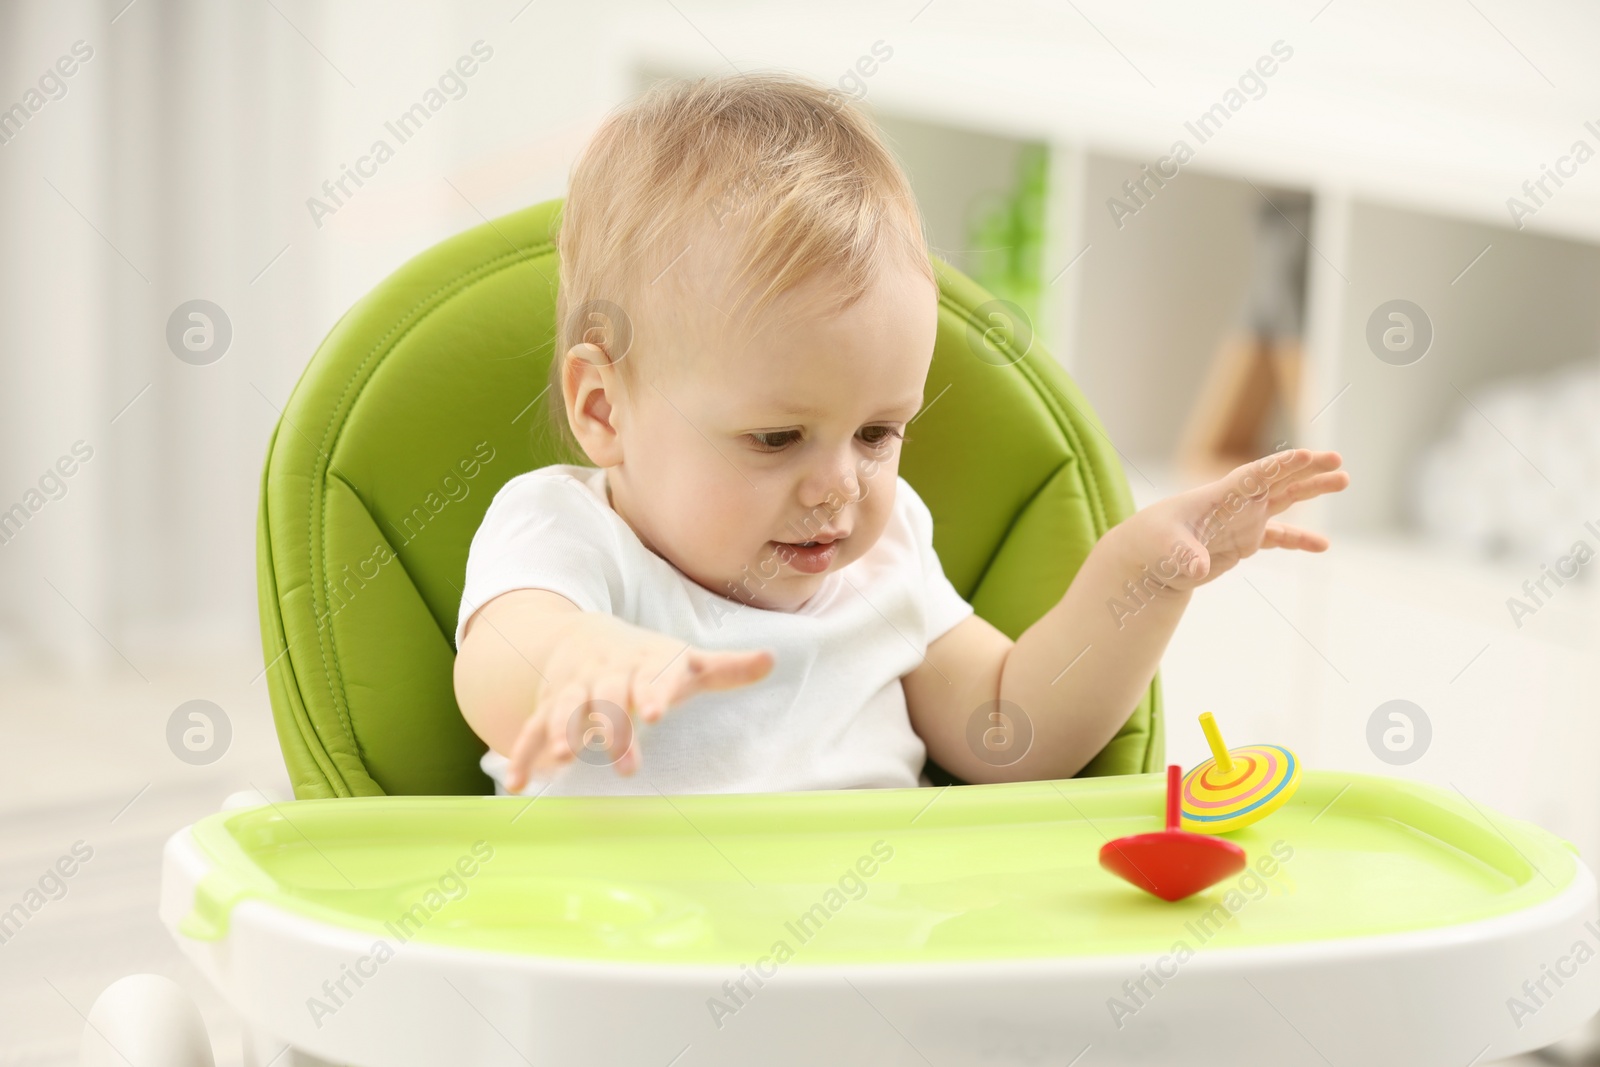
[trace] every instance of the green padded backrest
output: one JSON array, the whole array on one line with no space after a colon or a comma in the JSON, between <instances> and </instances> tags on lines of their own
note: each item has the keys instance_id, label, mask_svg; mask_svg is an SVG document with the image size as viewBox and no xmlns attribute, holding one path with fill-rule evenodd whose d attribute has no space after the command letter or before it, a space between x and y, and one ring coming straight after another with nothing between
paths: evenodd
<instances>
[{"instance_id":1,"label":"green padded backrest","mask_svg":"<svg viewBox=\"0 0 1600 1067\"><path fill-rule=\"evenodd\" d=\"M558 256L552 239L561 202L551 200L447 239L406 263L348 312L319 347L288 402L267 450L258 529L259 607L274 717L296 797L494 792L477 763L486 746L466 727L452 694L453 637L469 543L496 490L518 473L557 462L585 462L558 448L543 397L553 345ZM992 297L962 274L936 260L941 287L937 344L921 413L905 446L901 472L923 497L935 518L935 546L950 580L984 618L1014 638L1058 600L1097 538L1131 511L1130 493L1114 451L1074 384L1038 343L1013 363L978 356L979 309ZM1159 769L1162 747L1159 680L1084 774L1140 773Z\"/></svg>"}]
</instances>

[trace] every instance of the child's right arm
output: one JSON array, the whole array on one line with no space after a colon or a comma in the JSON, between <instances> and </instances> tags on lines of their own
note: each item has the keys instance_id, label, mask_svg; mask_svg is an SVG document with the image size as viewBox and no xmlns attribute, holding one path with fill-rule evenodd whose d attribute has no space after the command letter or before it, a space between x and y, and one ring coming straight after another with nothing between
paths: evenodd
<instances>
[{"instance_id":1,"label":"child's right arm","mask_svg":"<svg viewBox=\"0 0 1600 1067\"><path fill-rule=\"evenodd\" d=\"M498 595L475 611L466 624L454 668L455 697L468 724L492 749L508 756L506 789L519 792L531 771L564 766L575 754L568 738L573 719L592 701L606 701L647 722L658 721L667 708L701 691L732 688L758 681L771 670L773 655L767 650L705 650L631 624L605 612L583 611L568 598L547 589L521 589ZM619 773L632 774L639 765L638 747L631 745L614 763Z\"/></svg>"}]
</instances>

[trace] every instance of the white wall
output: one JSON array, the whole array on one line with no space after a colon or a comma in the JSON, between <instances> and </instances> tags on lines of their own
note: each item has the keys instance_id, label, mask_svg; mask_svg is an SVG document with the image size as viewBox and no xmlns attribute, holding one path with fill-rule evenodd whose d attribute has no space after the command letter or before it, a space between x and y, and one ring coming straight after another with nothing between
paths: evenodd
<instances>
[{"instance_id":1,"label":"white wall","mask_svg":"<svg viewBox=\"0 0 1600 1067\"><path fill-rule=\"evenodd\" d=\"M254 528L259 477L269 433L309 357L338 316L404 259L480 221L562 193L570 161L595 120L627 91L608 12L516 3L219 3L106 0L96 3L9 3L0 7L0 107L9 106L78 39L94 53L68 81L66 95L43 106L0 152L0 508L10 508L80 438L94 454L0 551L0 668L44 665L135 674L143 664L256 642ZM410 106L479 39L494 52L448 103L334 214L317 225L305 202L386 134L383 124ZM233 326L232 344L221 360L201 367L179 361L166 346L166 321L178 304L196 297L220 304Z\"/></svg>"}]
</instances>

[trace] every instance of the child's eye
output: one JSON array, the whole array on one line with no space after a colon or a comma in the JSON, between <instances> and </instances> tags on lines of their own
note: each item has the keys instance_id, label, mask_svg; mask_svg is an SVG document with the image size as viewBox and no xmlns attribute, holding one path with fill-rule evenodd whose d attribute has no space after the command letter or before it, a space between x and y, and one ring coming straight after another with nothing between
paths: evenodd
<instances>
[{"instance_id":1,"label":"child's eye","mask_svg":"<svg viewBox=\"0 0 1600 1067\"><path fill-rule=\"evenodd\" d=\"M773 452L780 451L801 438L802 434L797 430L783 430L779 431L753 432L746 435L761 451ZM859 434L864 443L871 447L880 447L893 439L902 438L902 433L891 426L870 426L862 429Z\"/></svg>"},{"instance_id":2,"label":"child's eye","mask_svg":"<svg viewBox=\"0 0 1600 1067\"><path fill-rule=\"evenodd\" d=\"M895 438L902 438L902 432L890 426L871 426L863 428L861 432L864 442L872 446L880 446Z\"/></svg>"},{"instance_id":3,"label":"child's eye","mask_svg":"<svg viewBox=\"0 0 1600 1067\"><path fill-rule=\"evenodd\" d=\"M764 451L778 451L785 447L799 437L799 432L794 430L786 430L782 431L757 432L746 435Z\"/></svg>"}]
</instances>

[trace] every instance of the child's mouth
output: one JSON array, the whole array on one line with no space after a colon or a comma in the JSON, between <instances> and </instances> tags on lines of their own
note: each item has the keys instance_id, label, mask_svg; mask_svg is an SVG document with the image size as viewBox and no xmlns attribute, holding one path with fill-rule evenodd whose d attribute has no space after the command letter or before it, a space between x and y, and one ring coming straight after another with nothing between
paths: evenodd
<instances>
[{"instance_id":1,"label":"child's mouth","mask_svg":"<svg viewBox=\"0 0 1600 1067\"><path fill-rule=\"evenodd\" d=\"M780 560L800 572L810 574L820 573L826 570L834 559L840 542L836 540L823 544L814 541L802 543L770 542L775 546Z\"/></svg>"}]
</instances>

